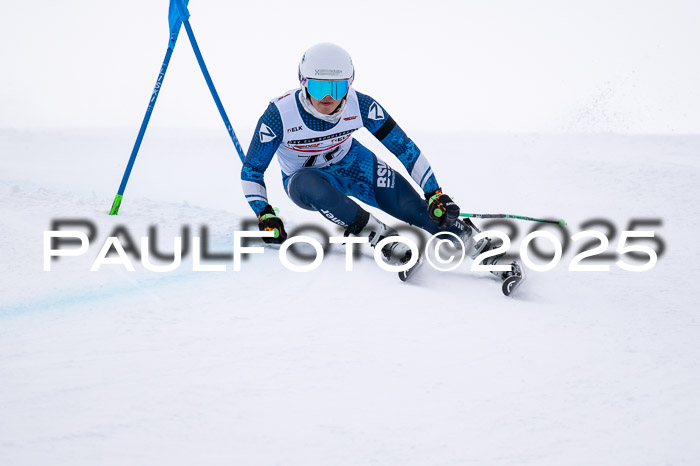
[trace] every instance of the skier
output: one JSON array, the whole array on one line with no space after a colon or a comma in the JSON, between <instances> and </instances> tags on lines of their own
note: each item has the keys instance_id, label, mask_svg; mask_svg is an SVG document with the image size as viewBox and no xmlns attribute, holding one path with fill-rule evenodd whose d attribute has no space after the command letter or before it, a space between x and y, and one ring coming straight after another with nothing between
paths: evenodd
<instances>
[{"instance_id":1,"label":"skier","mask_svg":"<svg viewBox=\"0 0 700 466\"><path fill-rule=\"evenodd\" d=\"M369 96L353 89L354 69L350 56L342 47L329 43L320 43L305 51L298 68L300 87L272 100L258 123L242 169L241 177L244 195L259 219L259 229L275 231L276 237L262 239L269 243L282 243L287 237L282 221L268 202L263 175L276 152L281 167L284 187L289 197L301 208L320 212L324 217L346 229L346 234L367 236L373 248L384 237L395 236L396 232L358 205L350 196L432 234L447 232L455 233L464 243L467 253L473 258L491 246L488 237L475 244L471 238L474 224L459 219L460 209L450 197L442 192L427 158L397 124L385 109ZM406 179L353 138L352 133L363 127L367 128L402 163L423 192L421 197ZM386 244L381 253L390 263L401 264L410 260L410 250L403 242ZM509 272L491 272L502 280L521 271L515 262ZM484 263L494 264L502 255L489 258Z\"/></svg>"}]
</instances>

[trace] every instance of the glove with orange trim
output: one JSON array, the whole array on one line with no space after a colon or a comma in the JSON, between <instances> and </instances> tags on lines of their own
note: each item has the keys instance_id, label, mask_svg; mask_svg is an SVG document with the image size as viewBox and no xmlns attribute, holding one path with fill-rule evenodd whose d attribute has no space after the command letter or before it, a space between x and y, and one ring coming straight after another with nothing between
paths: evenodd
<instances>
[{"instance_id":1,"label":"glove with orange trim","mask_svg":"<svg viewBox=\"0 0 700 466\"><path fill-rule=\"evenodd\" d=\"M443 194L441 189L437 189L436 191L430 193L426 193L425 197L428 204L428 210L430 217L444 227L448 227L454 224L459 217L460 209L449 196Z\"/></svg>"},{"instance_id":2,"label":"glove with orange trim","mask_svg":"<svg viewBox=\"0 0 700 466\"><path fill-rule=\"evenodd\" d=\"M276 235L273 237L264 237L262 238L265 243L281 244L288 238L282 220L276 216L276 213L272 206L268 204L258 216L259 221L258 226L260 231L273 231Z\"/></svg>"}]
</instances>

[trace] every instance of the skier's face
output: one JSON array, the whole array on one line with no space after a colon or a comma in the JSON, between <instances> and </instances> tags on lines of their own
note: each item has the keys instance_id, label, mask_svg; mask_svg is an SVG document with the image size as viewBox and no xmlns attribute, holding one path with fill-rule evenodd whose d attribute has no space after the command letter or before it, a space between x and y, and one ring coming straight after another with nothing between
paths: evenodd
<instances>
[{"instance_id":1,"label":"skier's face","mask_svg":"<svg viewBox=\"0 0 700 466\"><path fill-rule=\"evenodd\" d=\"M319 100L309 95L309 97L314 108L322 114L331 114L337 109L340 104L342 99L334 100L330 95L326 95L323 99Z\"/></svg>"}]
</instances>

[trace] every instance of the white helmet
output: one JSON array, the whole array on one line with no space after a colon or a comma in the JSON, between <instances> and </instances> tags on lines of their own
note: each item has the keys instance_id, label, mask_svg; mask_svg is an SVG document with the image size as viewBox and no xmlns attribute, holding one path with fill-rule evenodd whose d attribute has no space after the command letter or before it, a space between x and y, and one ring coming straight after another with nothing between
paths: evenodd
<instances>
[{"instance_id":1,"label":"white helmet","mask_svg":"<svg viewBox=\"0 0 700 466\"><path fill-rule=\"evenodd\" d=\"M298 70L300 83L302 87L309 91L308 84L310 80L317 81L347 82L347 88L351 85L354 78L354 69L350 55L344 49L337 45L330 43L321 43L312 47L305 52L299 64ZM333 95L333 99L342 98L347 93L347 89L342 96Z\"/></svg>"}]
</instances>

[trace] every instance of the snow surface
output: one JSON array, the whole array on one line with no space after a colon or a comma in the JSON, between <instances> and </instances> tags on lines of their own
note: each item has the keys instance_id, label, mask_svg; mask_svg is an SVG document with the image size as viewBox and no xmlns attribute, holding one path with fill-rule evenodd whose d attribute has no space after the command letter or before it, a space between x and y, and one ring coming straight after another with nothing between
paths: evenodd
<instances>
[{"instance_id":1,"label":"snow surface","mask_svg":"<svg viewBox=\"0 0 700 466\"><path fill-rule=\"evenodd\" d=\"M574 273L567 270L575 249L571 247L554 271L532 272L516 297L505 298L492 278L469 271L466 263L456 272L440 273L426 266L407 285L376 266L366 250L351 272L344 272L344 251L337 245L314 273L296 273L283 269L274 247L243 262L242 271L210 272L193 272L190 255L174 273L148 272L137 262L135 273L111 264L89 273L92 261L110 232L121 224L136 238L156 224L160 249L168 251L183 225L209 227L212 251L231 252L233 232L253 216L240 192L240 163L224 131L153 130L147 134L118 216L107 216L135 137L135 130L0 130L0 465L220 464L255 465L527 465L690 465L700 463L697 434L700 429L700 335L696 290L700 136L540 135L409 133L430 157L440 183L464 210L566 218L572 236L587 219L609 218L619 230L609 250L632 218L662 218L663 225L654 229L667 246L655 269L641 273L624 272L613 264L609 273ZM89 218L99 229L87 256L55 260L50 273L42 271L42 233L58 218ZM267 175L268 193L290 229L309 222L337 232L316 213L298 210L284 195L275 161ZM363 133L357 136L395 167L399 163ZM521 222L519 240L533 226Z\"/></svg>"}]
</instances>

